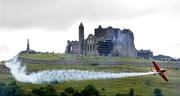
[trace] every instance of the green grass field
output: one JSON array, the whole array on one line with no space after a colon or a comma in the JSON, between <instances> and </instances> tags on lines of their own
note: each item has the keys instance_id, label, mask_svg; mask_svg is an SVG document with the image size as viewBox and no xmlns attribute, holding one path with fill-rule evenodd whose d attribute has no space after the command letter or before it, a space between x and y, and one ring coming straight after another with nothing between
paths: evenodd
<instances>
[{"instance_id":1,"label":"green grass field","mask_svg":"<svg viewBox=\"0 0 180 96\"><path fill-rule=\"evenodd\" d=\"M160 76L156 76L156 77L152 75L140 77L136 77L124 78L116 79L96 80L74 81L70 81L62 82L55 84L54 85L57 90L57 92L61 92L63 90L68 87L72 87L79 90L83 89L86 85L91 84L95 86L101 93L107 96L115 96L115 94L120 93L128 93L131 88L133 88L136 95L141 96L154 96L153 92L155 88L157 88L161 89L164 96L180 96L180 90L179 92L180 86L180 70L168 67L168 77L170 81L168 82L164 81ZM42 64L26 64L29 72L36 71L44 70L63 69L72 69L87 70L113 72L145 72L149 71L149 67L142 67L126 65L110 65L112 66L106 65L78 65L80 64L74 65L60 65ZM29 91L33 88L37 88L39 87L46 86L46 84L42 84L36 85L38 84L22 83L18 82L18 85L24 90L26 90L25 93ZM0 82L6 82L6 83L10 82L14 80L11 74L2 74L1 72L0 77ZM2 63L1 66L3 66Z\"/></svg>"},{"instance_id":2,"label":"green grass field","mask_svg":"<svg viewBox=\"0 0 180 96\"><path fill-rule=\"evenodd\" d=\"M77 59L81 59L83 58L75 55L66 55L68 54L64 55L66 54L51 53L47 54L48 53L40 53L32 54L24 53L19 55L21 56L19 57L34 59L49 60L72 60ZM124 61L139 62L148 62L152 60L141 59L139 58L124 58L116 57L112 57L108 58L110 57L98 56L87 56L82 59L89 60L98 60L105 61L103 60L107 61L105 60L118 61Z\"/></svg>"},{"instance_id":3,"label":"green grass field","mask_svg":"<svg viewBox=\"0 0 180 96\"><path fill-rule=\"evenodd\" d=\"M90 84L95 86L101 93L102 94L106 96L115 96L115 94L119 93L123 94L128 93L131 88L133 88L135 93L135 95L142 96L154 96L153 92L155 88L157 88L161 89L164 96L180 96L180 90L179 92L180 86L180 68L168 67L167 70L168 70L168 74L169 82L164 81L160 76L156 76L151 75L140 77L136 77L124 78L116 79L96 80L75 81L58 82L60 83L54 84L53 84L59 93L68 87L72 87L78 90L82 90L86 85ZM148 66L144 66L126 65L127 64L121 65L102 65L94 64L96 65L90 64L83 64L65 65L45 64L22 64L27 66L28 73L29 72L35 72L43 70L65 69L69 69L88 70L95 71L116 72L146 72L150 71ZM50 60L68 60L81 59L83 58L73 55L68 55L52 53L47 54L43 53L39 53L35 54L21 54L20 57L25 58L35 59ZM151 62L151 60L132 58L107 57L97 56L87 56L82 59L90 60L100 60L104 61L105 60L120 61L141 62ZM3 71L4 70L4 66L1 62L0 65L0 82L4 82L6 83L11 82L15 80L12 75ZM31 91L32 88L38 88L48 85L46 84L42 84L36 85L38 84L23 83L19 82L17 83L24 91L25 89L25 94L30 91Z\"/></svg>"}]
</instances>

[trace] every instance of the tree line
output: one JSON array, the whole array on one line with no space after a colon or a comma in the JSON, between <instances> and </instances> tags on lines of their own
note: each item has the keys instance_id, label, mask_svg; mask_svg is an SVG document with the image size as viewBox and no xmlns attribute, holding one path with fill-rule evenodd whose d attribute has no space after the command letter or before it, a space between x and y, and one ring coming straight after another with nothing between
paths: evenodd
<instances>
[{"instance_id":1,"label":"tree line","mask_svg":"<svg viewBox=\"0 0 180 96\"><path fill-rule=\"evenodd\" d=\"M48 86L38 88L34 88L29 92L25 94L25 91L19 87L16 83L17 82L12 82L8 84L2 83L0 83L0 96L107 96L105 95L94 87L93 85L89 85L85 86L82 90L77 90L71 87L66 88L62 91L61 92L57 92L53 85L46 85ZM118 93L114 96L139 96L135 94L134 89L130 89L129 93L125 94ZM162 93L161 89L154 89L154 96L165 96ZM100 90L105 91L105 89L103 88Z\"/></svg>"}]
</instances>

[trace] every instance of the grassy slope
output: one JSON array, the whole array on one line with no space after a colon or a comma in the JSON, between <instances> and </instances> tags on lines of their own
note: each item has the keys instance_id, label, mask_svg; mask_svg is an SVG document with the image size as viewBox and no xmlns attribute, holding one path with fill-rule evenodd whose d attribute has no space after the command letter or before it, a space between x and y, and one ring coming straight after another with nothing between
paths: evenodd
<instances>
[{"instance_id":1,"label":"grassy slope","mask_svg":"<svg viewBox=\"0 0 180 96\"><path fill-rule=\"evenodd\" d=\"M20 57L34 59L49 60L71 60L78 59L82 59L82 58L83 57L79 57L75 55L67 55L63 54L51 53L47 54L43 53L31 54L23 53L25 54L21 54ZM136 58L124 58L116 57L112 57L108 58L110 57L98 56L87 56L83 58L83 59L88 60L98 60L102 61L106 60L105 61L109 60L114 61L124 61L139 62L150 62L151 60L142 59L138 58L140 59Z\"/></svg>"},{"instance_id":2,"label":"grassy slope","mask_svg":"<svg viewBox=\"0 0 180 96\"><path fill-rule=\"evenodd\" d=\"M66 82L58 83L54 85L58 91L59 92L60 92L65 88L70 86L76 89L82 90L87 84L92 84L104 94L107 96L113 96L118 93L128 93L131 87L132 88L134 89L136 95L145 96L153 96L153 92L155 88L160 88L165 96L180 96L180 90L179 92L180 86L180 70L177 70L169 67L168 70L168 76L170 80L169 82L166 82L162 80L159 76L155 77L151 75L148 76L138 77L125 78L108 80L95 80L75 81L70 81ZM149 67L141 67L126 65L110 65L112 66L106 65L78 65L80 64L74 65L54 65L46 64L48 65L42 64L26 64L29 72L42 70L65 69L73 69L88 70L114 72L121 72L119 71L128 72L142 72L149 71ZM39 59L52 60L73 59L82 59L79 57L67 55L55 54L22 54L21 57L28 58ZM18 82L18 85L23 89L29 91L33 88L42 87L40 86L44 86L47 84L34 85L36 84L22 83ZM149 60L140 59L132 58L123 58L113 57L109 59L115 61L130 61L145 62L149 62ZM14 80L10 74L4 74L0 73L0 82L9 82L13 80ZM106 60L109 58L107 57L96 57L88 56L84 59L93 60ZM103 88L106 90L101 90Z\"/></svg>"},{"instance_id":3,"label":"grassy slope","mask_svg":"<svg viewBox=\"0 0 180 96\"><path fill-rule=\"evenodd\" d=\"M60 83L58 83L54 85L58 91L59 92L60 92L65 88L70 86L76 89L82 90L87 84L91 84L96 86L97 89L107 96L113 96L117 93L128 93L131 87L132 88L133 88L135 92L136 95L145 96L153 96L153 92L155 88L160 88L165 96L179 96L180 94L178 88L180 88L179 83L180 85L180 76L179 74L180 70L177 70L170 68L168 70L170 82L166 82L162 80L159 76L155 77L151 75L152 76L136 77L126 78L107 80L95 80L75 81L71 81ZM85 70L104 71L118 72L123 71L130 71L135 72L133 71L140 72L149 71L149 68L147 67L140 67L124 65L111 65L111 67L109 70L109 65L95 65L97 66L91 65L51 65L33 64L28 64L28 66L27 67L29 71L33 71L51 69L78 69ZM20 85L22 89L29 91L31 91L32 88L36 88L38 87L45 86L45 84L38 85L26 83L20 83L19 81L18 85ZM12 80L12 77L8 74L0 74L0 81L4 81L8 82ZM104 88L105 90L103 91L100 89Z\"/></svg>"}]
</instances>

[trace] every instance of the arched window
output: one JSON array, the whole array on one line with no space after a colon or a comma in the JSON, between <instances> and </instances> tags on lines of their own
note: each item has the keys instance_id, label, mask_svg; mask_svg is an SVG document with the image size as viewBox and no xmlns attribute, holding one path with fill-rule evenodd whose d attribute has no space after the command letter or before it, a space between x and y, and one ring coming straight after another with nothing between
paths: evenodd
<instances>
[{"instance_id":1,"label":"arched window","mask_svg":"<svg viewBox=\"0 0 180 96\"><path fill-rule=\"evenodd\" d=\"M89 44L87 44L87 51L89 51Z\"/></svg>"},{"instance_id":2,"label":"arched window","mask_svg":"<svg viewBox=\"0 0 180 96\"><path fill-rule=\"evenodd\" d=\"M71 45L70 47L70 51L73 51L73 47Z\"/></svg>"},{"instance_id":3,"label":"arched window","mask_svg":"<svg viewBox=\"0 0 180 96\"><path fill-rule=\"evenodd\" d=\"M95 44L93 44L93 52L95 49Z\"/></svg>"},{"instance_id":4,"label":"arched window","mask_svg":"<svg viewBox=\"0 0 180 96\"><path fill-rule=\"evenodd\" d=\"M90 44L90 52L92 49L92 44Z\"/></svg>"}]
</instances>

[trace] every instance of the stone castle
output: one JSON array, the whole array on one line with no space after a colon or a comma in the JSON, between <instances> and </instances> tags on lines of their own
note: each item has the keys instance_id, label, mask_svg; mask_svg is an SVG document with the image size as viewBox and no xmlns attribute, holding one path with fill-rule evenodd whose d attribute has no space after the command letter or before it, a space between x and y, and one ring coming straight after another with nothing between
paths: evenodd
<instances>
[{"instance_id":1,"label":"stone castle","mask_svg":"<svg viewBox=\"0 0 180 96\"><path fill-rule=\"evenodd\" d=\"M108 40L108 41L112 42L112 49L108 55L109 56L127 57L137 57L137 51L134 44L134 36L132 32L128 29L124 29L122 30L119 28L111 28L113 27L102 28L100 24L98 28L95 28L95 32L93 36L93 34L89 34L86 40L84 37L84 27L82 23L79 26L79 41L72 41L68 40L67 42L66 51L65 49L65 54L76 54L82 56L90 55L94 56L98 56L101 55L98 46L99 48L99 42L104 42Z\"/></svg>"}]
</instances>

